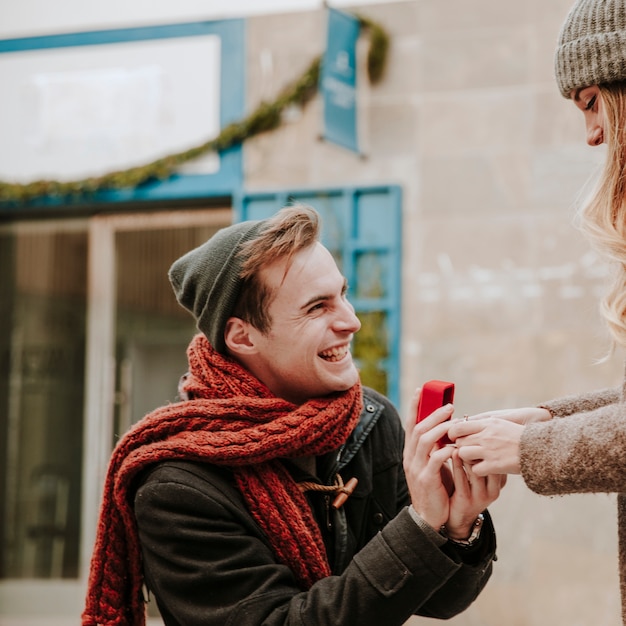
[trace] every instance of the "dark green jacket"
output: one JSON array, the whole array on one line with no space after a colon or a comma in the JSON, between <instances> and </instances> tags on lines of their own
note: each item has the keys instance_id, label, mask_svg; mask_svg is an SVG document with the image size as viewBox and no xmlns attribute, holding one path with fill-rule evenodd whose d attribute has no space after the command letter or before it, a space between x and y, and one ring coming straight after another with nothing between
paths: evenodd
<instances>
[{"instance_id":1,"label":"dark green jacket","mask_svg":"<svg viewBox=\"0 0 626 626\"><path fill-rule=\"evenodd\" d=\"M446 619L466 609L483 588L490 575L495 551L495 535L488 515L478 544L470 549L457 548L447 542L442 546L416 524L408 512L409 497L402 466L404 430L394 407L378 393L365 388L363 413L355 430L341 451L318 458L315 478L289 462L285 462L297 481L316 480L330 484L337 470L345 481L354 476L359 480L356 490L339 512L328 506L328 495L309 491L309 500L323 536L333 574L315 584L307 591L300 590L289 568L277 562L268 541L248 511L228 469L195 462L161 462L144 475L135 497L135 510L143 553L145 580L156 599L166 626L284 626L288 625L345 626L401 626L413 613Z\"/></svg>"}]
</instances>

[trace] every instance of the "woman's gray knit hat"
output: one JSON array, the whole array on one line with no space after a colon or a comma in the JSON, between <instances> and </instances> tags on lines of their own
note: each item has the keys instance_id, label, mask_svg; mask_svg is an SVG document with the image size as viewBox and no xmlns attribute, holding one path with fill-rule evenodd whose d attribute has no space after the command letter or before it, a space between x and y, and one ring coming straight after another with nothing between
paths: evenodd
<instances>
[{"instance_id":1,"label":"woman's gray knit hat","mask_svg":"<svg viewBox=\"0 0 626 626\"><path fill-rule=\"evenodd\" d=\"M578 0L569 11L560 33L555 58L555 71L557 83L563 96L569 98L572 90L626 79L626 0Z\"/></svg>"},{"instance_id":2,"label":"woman's gray knit hat","mask_svg":"<svg viewBox=\"0 0 626 626\"><path fill-rule=\"evenodd\" d=\"M222 354L226 353L226 345L224 339L224 332L227 320L231 316L239 296L242 283L240 271L244 259L238 254L243 243L252 239L263 230L265 221L246 221L221 229L202 245L190 251L173 263L169 270L168 275L178 302L193 314L199 331L205 335L213 347Z\"/></svg>"}]
</instances>

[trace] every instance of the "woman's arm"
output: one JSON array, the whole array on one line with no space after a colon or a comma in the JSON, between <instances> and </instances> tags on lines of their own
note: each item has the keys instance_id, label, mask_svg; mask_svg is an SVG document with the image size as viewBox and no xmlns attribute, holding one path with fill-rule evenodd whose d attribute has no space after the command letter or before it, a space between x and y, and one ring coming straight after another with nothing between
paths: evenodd
<instances>
[{"instance_id":1,"label":"woman's arm","mask_svg":"<svg viewBox=\"0 0 626 626\"><path fill-rule=\"evenodd\" d=\"M626 404L609 404L588 412L569 413L565 419L556 419L543 423L531 424L525 428L520 441L520 461L522 477L533 491L545 495L592 492L626 492Z\"/></svg>"},{"instance_id":2,"label":"woman's arm","mask_svg":"<svg viewBox=\"0 0 626 626\"><path fill-rule=\"evenodd\" d=\"M459 447L459 453L465 462L472 463L475 472L482 475L493 473L521 473L530 489L544 495L591 492L623 492L626 487L626 405L619 403L619 390L611 389L555 400L544 404L545 409L519 409L492 412L464 421L457 421L450 426L449 435ZM530 414L537 419L509 419ZM549 411L556 419L547 419Z\"/></svg>"},{"instance_id":3,"label":"woman's arm","mask_svg":"<svg viewBox=\"0 0 626 626\"><path fill-rule=\"evenodd\" d=\"M539 404L539 407L547 409L553 417L566 417L575 413L579 413L591 411L606 406L619 403L621 395L621 390L618 386L614 388L608 388L591 392L563 397Z\"/></svg>"}]
</instances>

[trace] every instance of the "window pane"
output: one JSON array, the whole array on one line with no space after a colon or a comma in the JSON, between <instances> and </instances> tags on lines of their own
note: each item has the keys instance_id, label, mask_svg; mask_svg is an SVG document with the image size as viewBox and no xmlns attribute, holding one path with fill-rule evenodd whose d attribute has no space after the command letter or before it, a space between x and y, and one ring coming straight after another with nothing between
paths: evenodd
<instances>
[{"instance_id":1,"label":"window pane","mask_svg":"<svg viewBox=\"0 0 626 626\"><path fill-rule=\"evenodd\" d=\"M87 237L84 229L74 226L70 231L57 226L36 231L24 229L0 234L0 468L0 578L61 578L76 577L78 572L85 350Z\"/></svg>"},{"instance_id":2,"label":"window pane","mask_svg":"<svg viewBox=\"0 0 626 626\"><path fill-rule=\"evenodd\" d=\"M116 235L116 387L115 434L121 434L148 412L176 399L178 380L187 368L186 349L193 335L197 332L193 318L189 312L178 304L167 275L170 266L177 258L203 243L227 222L209 225L162 229L120 231Z\"/></svg>"},{"instance_id":3,"label":"window pane","mask_svg":"<svg viewBox=\"0 0 626 626\"><path fill-rule=\"evenodd\" d=\"M367 386L371 387L386 395L388 391L388 377L385 365L389 355L388 350L387 317L385 311L356 311L361 323L361 330L355 334L353 341L353 355L358 365L362 383Z\"/></svg>"}]
</instances>

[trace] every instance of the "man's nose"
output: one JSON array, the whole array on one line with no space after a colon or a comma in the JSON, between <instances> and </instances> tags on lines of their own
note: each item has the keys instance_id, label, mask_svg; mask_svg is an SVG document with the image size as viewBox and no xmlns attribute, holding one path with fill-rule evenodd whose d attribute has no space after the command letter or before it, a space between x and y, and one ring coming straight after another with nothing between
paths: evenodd
<instances>
[{"instance_id":1,"label":"man's nose","mask_svg":"<svg viewBox=\"0 0 626 626\"><path fill-rule=\"evenodd\" d=\"M344 300L338 316L338 324L345 330L347 330L353 333L357 332L361 327L361 323L355 312L353 305L348 300Z\"/></svg>"}]
</instances>

